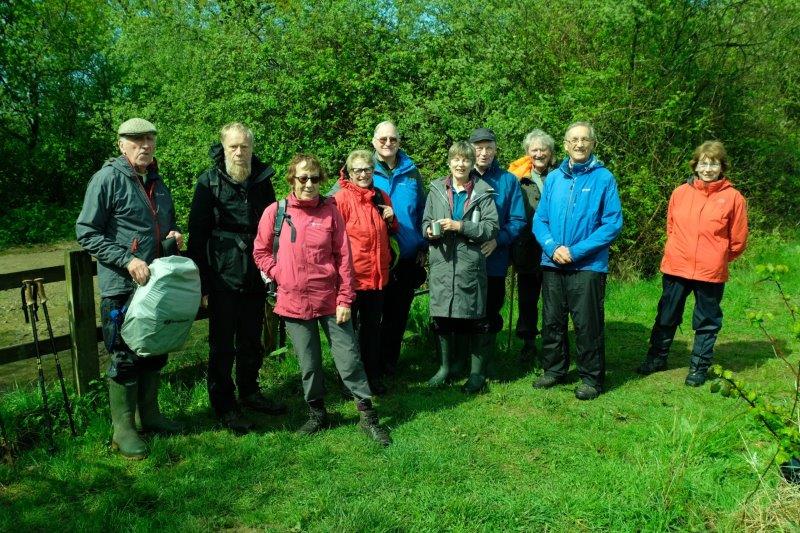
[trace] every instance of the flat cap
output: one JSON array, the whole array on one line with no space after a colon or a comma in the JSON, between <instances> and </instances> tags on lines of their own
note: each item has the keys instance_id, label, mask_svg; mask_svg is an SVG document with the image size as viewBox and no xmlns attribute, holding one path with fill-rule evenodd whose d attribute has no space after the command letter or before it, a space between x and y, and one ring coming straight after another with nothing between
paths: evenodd
<instances>
[{"instance_id":1,"label":"flat cap","mask_svg":"<svg viewBox=\"0 0 800 533\"><path fill-rule=\"evenodd\" d=\"M496 137L494 133L491 129L485 128L476 128L471 134L469 138L469 143L475 143L483 141L489 141L496 142Z\"/></svg>"},{"instance_id":2,"label":"flat cap","mask_svg":"<svg viewBox=\"0 0 800 533\"><path fill-rule=\"evenodd\" d=\"M118 129L118 136L136 136L148 134L156 134L157 130L153 124L147 120L140 118L131 118L120 125Z\"/></svg>"}]
</instances>

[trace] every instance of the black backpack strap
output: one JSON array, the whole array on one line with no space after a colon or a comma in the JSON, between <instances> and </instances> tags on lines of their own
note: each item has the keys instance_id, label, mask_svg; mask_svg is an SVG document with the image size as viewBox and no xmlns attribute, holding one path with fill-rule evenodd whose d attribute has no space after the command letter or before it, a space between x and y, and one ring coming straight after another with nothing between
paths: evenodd
<instances>
[{"instance_id":1,"label":"black backpack strap","mask_svg":"<svg viewBox=\"0 0 800 533\"><path fill-rule=\"evenodd\" d=\"M209 186L212 193L213 201L213 206L214 226L215 228L219 227L220 219L220 215L219 206L221 202L220 196L221 194L221 181L218 172L215 168L209 179Z\"/></svg>"},{"instance_id":2,"label":"black backpack strap","mask_svg":"<svg viewBox=\"0 0 800 533\"><path fill-rule=\"evenodd\" d=\"M287 199L283 199L278 202L278 206L273 231L273 255L276 259L278 254L280 236L284 221L291 228L291 241L293 244L296 240L296 229L291 220L291 215L287 213Z\"/></svg>"}]
</instances>

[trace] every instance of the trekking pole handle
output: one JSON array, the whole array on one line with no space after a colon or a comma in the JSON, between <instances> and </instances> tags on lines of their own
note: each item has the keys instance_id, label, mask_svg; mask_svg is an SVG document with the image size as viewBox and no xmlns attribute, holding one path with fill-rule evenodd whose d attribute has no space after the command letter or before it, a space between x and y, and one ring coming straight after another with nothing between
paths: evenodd
<instances>
[{"instance_id":1,"label":"trekking pole handle","mask_svg":"<svg viewBox=\"0 0 800 533\"><path fill-rule=\"evenodd\" d=\"M24 306L30 306L34 305L35 301L33 294L33 290L34 284L33 280L23 280L24 288Z\"/></svg>"},{"instance_id":2,"label":"trekking pole handle","mask_svg":"<svg viewBox=\"0 0 800 533\"><path fill-rule=\"evenodd\" d=\"M44 278L37 278L32 281L35 283L38 302L40 306L47 302L46 292L45 294Z\"/></svg>"}]
</instances>

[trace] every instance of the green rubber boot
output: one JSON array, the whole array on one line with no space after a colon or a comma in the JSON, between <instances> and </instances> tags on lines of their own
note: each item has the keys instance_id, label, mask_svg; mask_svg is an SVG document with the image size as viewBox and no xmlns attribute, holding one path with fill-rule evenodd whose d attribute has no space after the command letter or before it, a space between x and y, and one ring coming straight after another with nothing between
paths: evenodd
<instances>
[{"instance_id":1,"label":"green rubber boot","mask_svg":"<svg viewBox=\"0 0 800 533\"><path fill-rule=\"evenodd\" d=\"M444 385L449 380L450 372L450 367L453 345L453 334L445 334L443 335L437 335L438 342L440 351L441 365L436 374L428 380L428 385L432 387L436 387Z\"/></svg>"},{"instance_id":2,"label":"green rubber boot","mask_svg":"<svg viewBox=\"0 0 800 533\"><path fill-rule=\"evenodd\" d=\"M486 388L486 370L494 347L496 334L477 334L472 336L471 349L471 370L469 378L462 387L462 391L468 394L476 394L482 391Z\"/></svg>"},{"instance_id":3,"label":"green rubber boot","mask_svg":"<svg viewBox=\"0 0 800 533\"><path fill-rule=\"evenodd\" d=\"M143 432L152 432L166 434L172 434L179 433L182 429L180 425L166 418L160 413L160 409L158 403L158 392L160 384L160 371L152 372L141 372L138 382L138 408L136 414L137 424Z\"/></svg>"},{"instance_id":4,"label":"green rubber boot","mask_svg":"<svg viewBox=\"0 0 800 533\"><path fill-rule=\"evenodd\" d=\"M122 385L109 378L109 396L113 428L112 449L119 452L128 459L143 459L147 454L146 444L137 433L134 423L138 392L138 384Z\"/></svg>"}]
</instances>

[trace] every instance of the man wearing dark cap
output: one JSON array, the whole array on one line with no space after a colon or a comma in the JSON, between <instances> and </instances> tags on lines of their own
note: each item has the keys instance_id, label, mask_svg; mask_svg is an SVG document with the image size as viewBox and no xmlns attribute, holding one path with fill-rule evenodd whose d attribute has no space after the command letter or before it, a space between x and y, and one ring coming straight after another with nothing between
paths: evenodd
<instances>
[{"instance_id":1,"label":"man wearing dark cap","mask_svg":"<svg viewBox=\"0 0 800 533\"><path fill-rule=\"evenodd\" d=\"M118 132L118 145L121 155L107 161L88 183L82 210L76 222L77 239L81 246L97 259L101 301L101 316L103 336L111 358L108 373L109 395L113 426L112 447L128 458L139 459L146 456L146 446L137 431L136 418L143 432L150 431L170 433L178 431L179 427L162 416L157 402L161 368L166 364L167 355L140 358L121 340L119 320L114 321L138 285L146 284L150 276L149 263L164 254L162 241L173 239L179 249L182 244L182 235L177 229L172 199L159 174L154 155L156 144L156 128L151 122L140 118L133 118L120 125Z\"/></svg>"},{"instance_id":2,"label":"man wearing dark cap","mask_svg":"<svg viewBox=\"0 0 800 533\"><path fill-rule=\"evenodd\" d=\"M496 137L493 131L487 128L478 128L473 131L468 140L476 151L476 162L472 173L473 179L482 178L494 191L494 199L498 214L499 230L497 238L482 244L482 251L487 257L487 295L485 329L485 334L478 337L478 342L484 345L477 348L487 355L487 363L495 349L496 334L503 329L503 321L501 311L505 297L505 280L510 260L510 247L526 224L526 219L523 195L518 181L515 176L499 165L496 158L497 150ZM481 378L485 377L485 367L481 372ZM482 384L481 379L475 381ZM471 373L476 373L474 368Z\"/></svg>"},{"instance_id":3,"label":"man wearing dark cap","mask_svg":"<svg viewBox=\"0 0 800 533\"><path fill-rule=\"evenodd\" d=\"M202 283L203 305L209 309L209 337L208 390L211 405L223 425L238 433L249 431L252 425L240 412L239 405L265 414L280 414L286 411L285 406L268 400L259 391L258 378L264 352L261 341L266 295L265 287L253 259L253 243L264 208L276 201L271 179L276 171L253 154L253 132L239 121L224 125L220 131L220 141L210 148L212 166L198 177L188 221L189 234L188 251L199 267ZM235 361L235 381L231 376ZM234 393L238 388L239 404Z\"/></svg>"}]
</instances>

